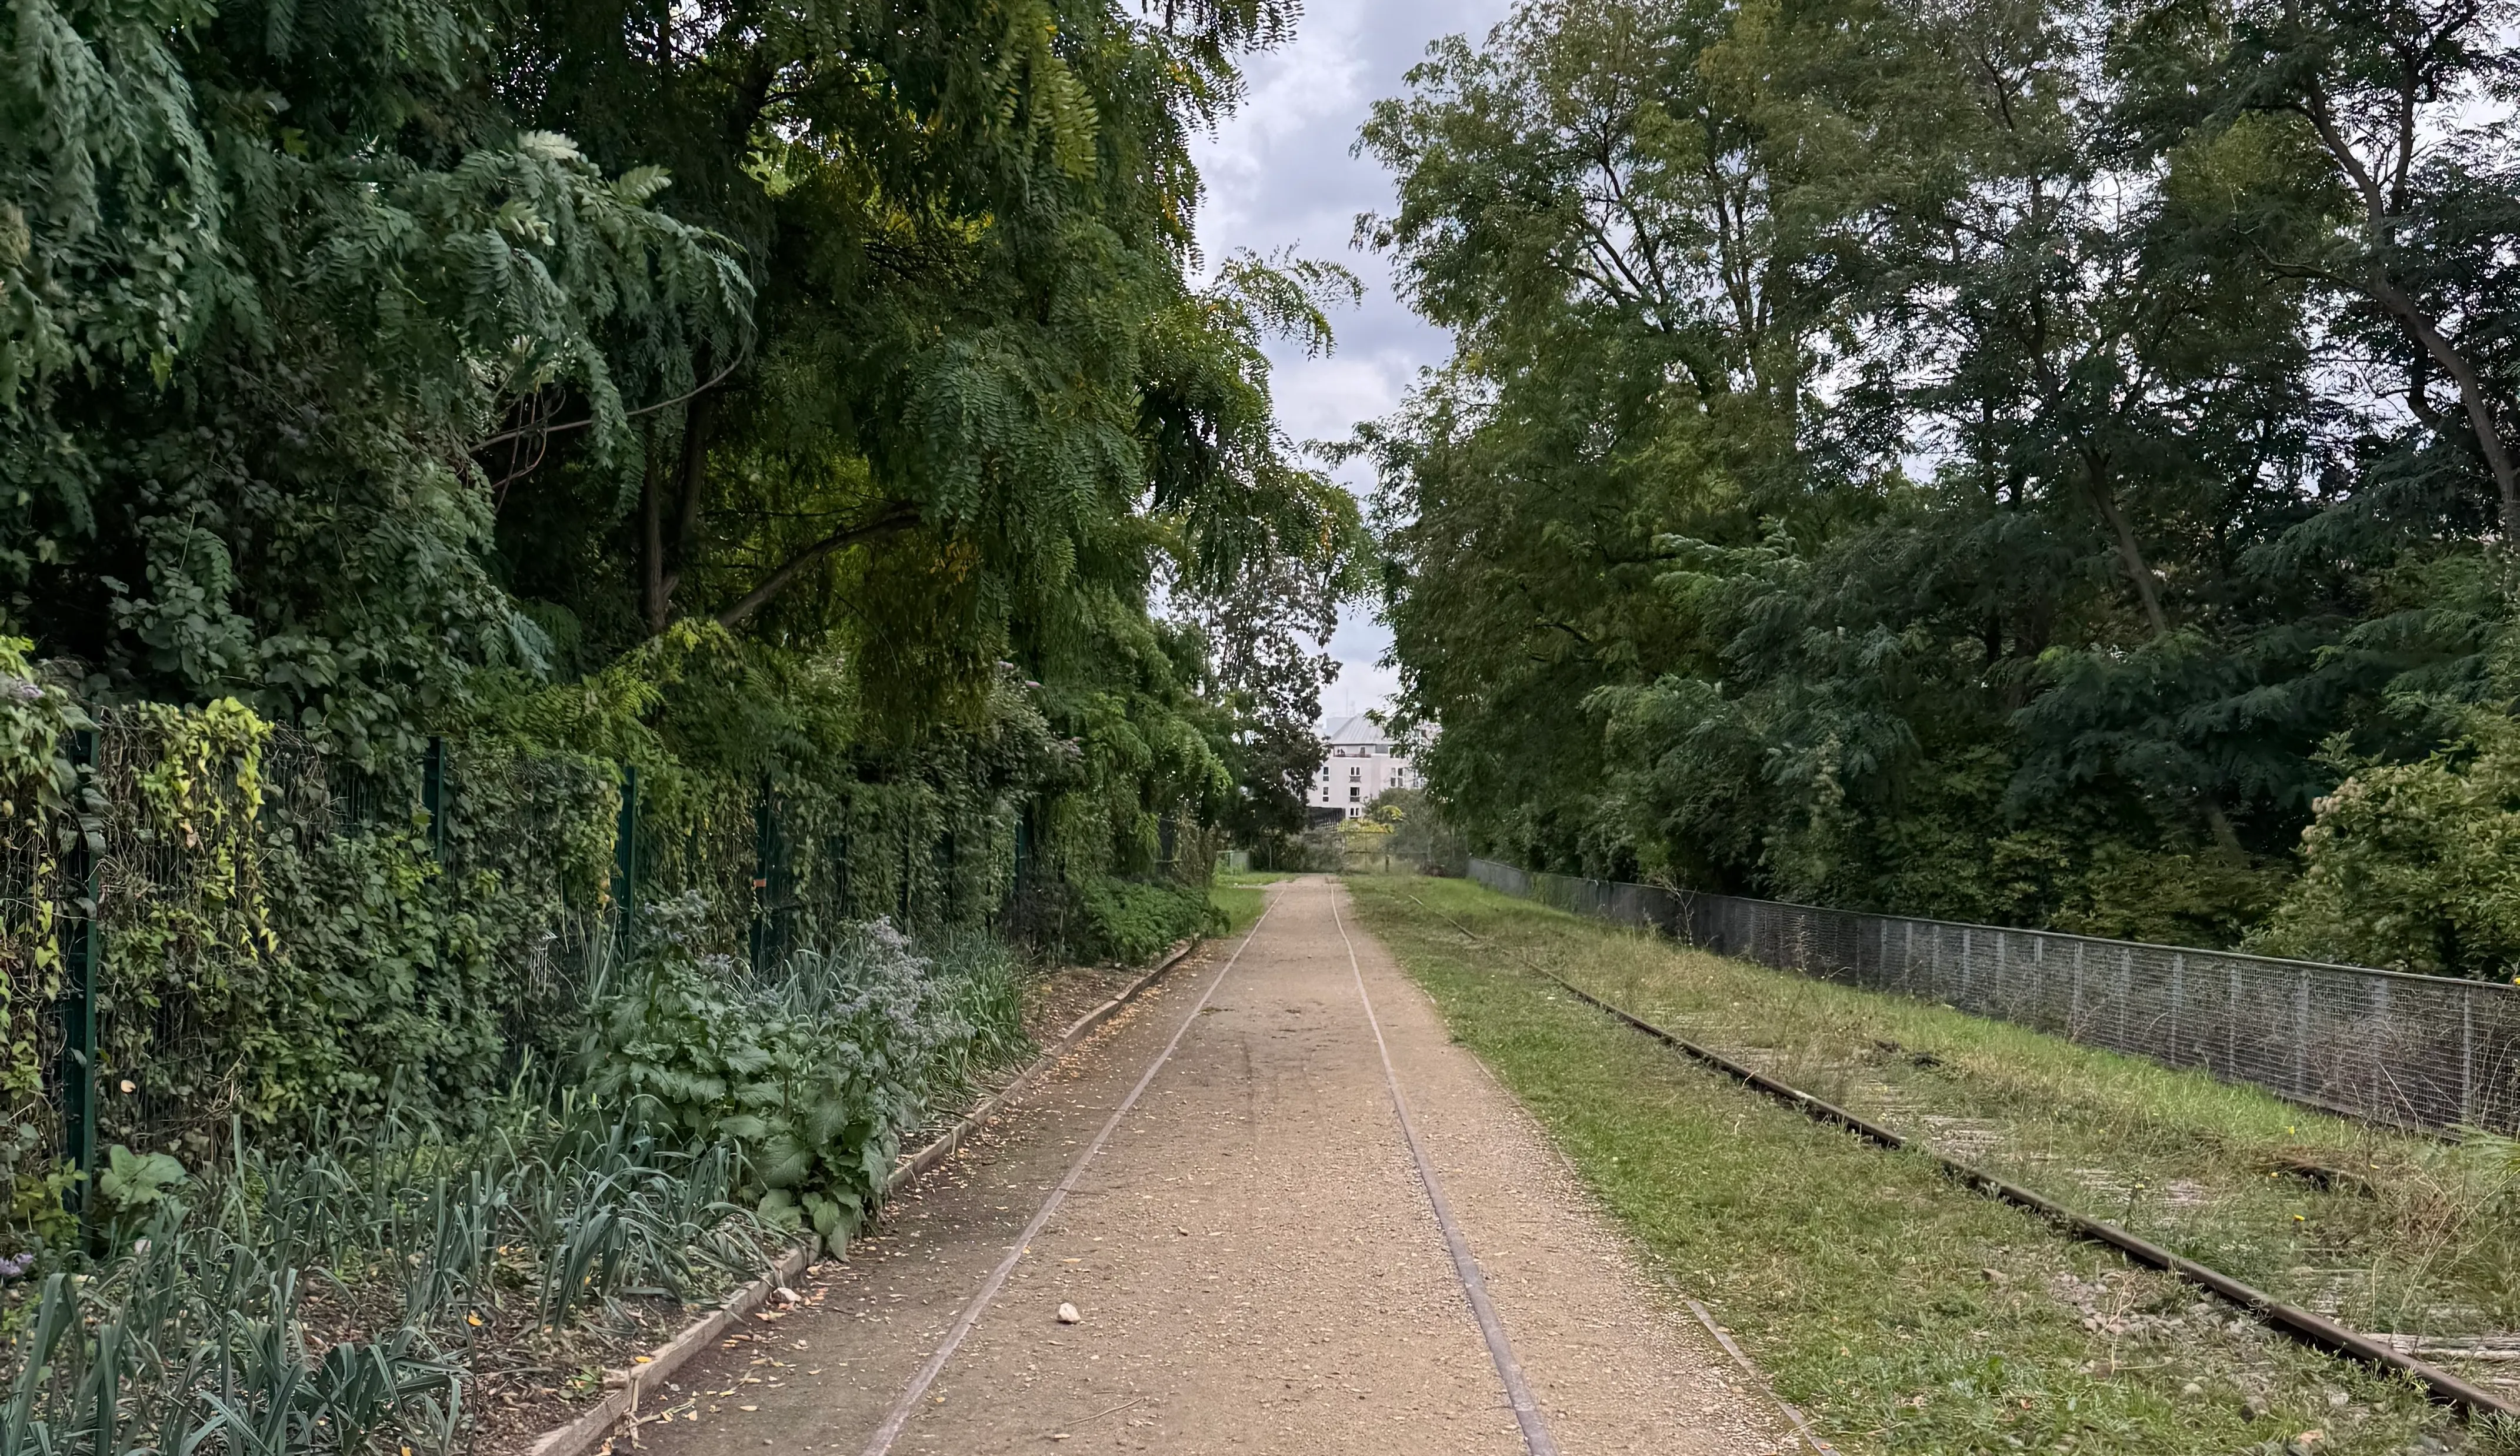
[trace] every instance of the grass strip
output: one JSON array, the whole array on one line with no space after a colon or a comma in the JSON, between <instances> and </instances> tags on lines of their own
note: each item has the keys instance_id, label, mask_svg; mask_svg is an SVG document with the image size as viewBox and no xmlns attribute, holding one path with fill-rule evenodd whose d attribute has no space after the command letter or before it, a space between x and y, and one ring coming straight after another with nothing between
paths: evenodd
<instances>
[{"instance_id":1,"label":"grass strip","mask_svg":"<svg viewBox=\"0 0 2520 1456\"><path fill-rule=\"evenodd\" d=\"M1363 916L1434 998L1453 1028L1542 1119L1594 1188L1675 1284L1705 1301L1829 1438L1853 1450L2000 1453L2018 1449L2185 1452L2308 1449L2378 1453L2492 1445L2426 1403L2412 1384L2317 1353L2243 1320L2192 1288L1953 1186L1922 1157L1885 1153L1738 1088L1463 940L1437 912L1467 921L1483 936L1511 930L1571 972L1605 953L1714 960L1453 882L1352 880Z\"/></svg>"},{"instance_id":2,"label":"grass strip","mask_svg":"<svg viewBox=\"0 0 2520 1456\"><path fill-rule=\"evenodd\" d=\"M2456 1141L2410 1135L2304 1110L2263 1092L1908 997L1871 993L1678 948L1666 942L1473 891L1458 908L1481 919L1502 945L1627 1008L1943 1152L2031 1187L2293 1302L2366 1332L2391 1332L2455 1347L2520 1329L2520 1150L2507 1139L2473 1133ZM2488 1381L2514 1373L2491 1361L2458 1372ZM1561 933L1568 923L1586 925L1578 941Z\"/></svg>"},{"instance_id":3,"label":"grass strip","mask_svg":"<svg viewBox=\"0 0 2520 1456\"><path fill-rule=\"evenodd\" d=\"M1282 872L1246 871L1217 873L1209 888L1209 901L1226 914L1228 921L1227 936L1240 935L1256 922L1264 906L1266 886L1295 876Z\"/></svg>"}]
</instances>

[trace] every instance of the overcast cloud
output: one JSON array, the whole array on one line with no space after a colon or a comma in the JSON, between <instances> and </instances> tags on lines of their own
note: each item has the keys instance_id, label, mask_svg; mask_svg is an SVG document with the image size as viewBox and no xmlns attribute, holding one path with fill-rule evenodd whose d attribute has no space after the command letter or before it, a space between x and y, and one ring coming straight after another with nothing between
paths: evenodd
<instances>
[{"instance_id":1,"label":"overcast cloud","mask_svg":"<svg viewBox=\"0 0 2520 1456\"><path fill-rule=\"evenodd\" d=\"M1350 248L1356 214L1389 208L1390 179L1372 159L1349 154L1372 101L1401 93L1405 73L1436 36L1453 33L1483 34L1508 8L1500 0L1310 0L1293 42L1248 66L1251 97L1199 150L1197 159L1209 193L1198 232L1211 264L1240 247L1266 253L1290 245L1306 255L1338 261L1357 273L1367 287L1361 306L1335 319L1339 347L1328 359L1307 359L1295 348L1273 349L1275 398L1283 426L1297 441L1344 439L1356 422L1387 414L1399 404L1420 369L1441 363L1449 351L1447 335L1426 326L1391 295L1380 257ZM1378 664L1391 643L1388 632L1362 607L1351 607L1330 645L1343 670L1323 695L1325 712L1333 717L1382 707L1394 689L1396 674ZM1360 494L1371 485L1366 473L1351 467L1341 478Z\"/></svg>"}]
</instances>

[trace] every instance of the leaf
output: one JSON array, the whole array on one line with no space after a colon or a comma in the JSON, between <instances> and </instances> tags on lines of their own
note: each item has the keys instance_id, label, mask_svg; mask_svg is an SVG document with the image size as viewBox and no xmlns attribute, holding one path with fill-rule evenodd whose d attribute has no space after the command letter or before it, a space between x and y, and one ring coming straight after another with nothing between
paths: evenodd
<instances>
[{"instance_id":1,"label":"leaf","mask_svg":"<svg viewBox=\"0 0 2520 1456\"><path fill-rule=\"evenodd\" d=\"M113 1144L108 1151L109 1166L100 1174L97 1185L100 1195L118 1212L127 1213L157 1204L165 1199L169 1192L186 1181L187 1175L179 1161L164 1153L136 1154L125 1145Z\"/></svg>"}]
</instances>

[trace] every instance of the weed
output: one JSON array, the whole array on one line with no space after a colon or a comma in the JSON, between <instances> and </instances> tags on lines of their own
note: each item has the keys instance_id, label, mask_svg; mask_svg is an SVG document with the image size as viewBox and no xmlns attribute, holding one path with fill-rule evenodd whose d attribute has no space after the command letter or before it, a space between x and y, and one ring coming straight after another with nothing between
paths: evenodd
<instances>
[{"instance_id":1,"label":"weed","mask_svg":"<svg viewBox=\"0 0 2520 1456\"><path fill-rule=\"evenodd\" d=\"M2478 1423L2472 1434L2471 1447L2480 1456L2520 1456L2520 1417L2497 1414L2485 1418Z\"/></svg>"}]
</instances>

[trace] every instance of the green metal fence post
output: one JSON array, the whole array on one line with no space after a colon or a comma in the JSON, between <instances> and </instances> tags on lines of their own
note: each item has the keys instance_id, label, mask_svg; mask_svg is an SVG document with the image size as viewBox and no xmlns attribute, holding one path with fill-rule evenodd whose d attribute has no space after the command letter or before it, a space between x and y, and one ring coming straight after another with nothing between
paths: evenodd
<instances>
[{"instance_id":1,"label":"green metal fence post","mask_svg":"<svg viewBox=\"0 0 2520 1456\"><path fill-rule=\"evenodd\" d=\"M1013 823L1012 872L1003 914L1009 921L1020 926L1024 916L1032 873L1034 853L1031 806L1027 803L1017 806Z\"/></svg>"},{"instance_id":2,"label":"green metal fence post","mask_svg":"<svg viewBox=\"0 0 2520 1456\"><path fill-rule=\"evenodd\" d=\"M638 773L635 766L623 765L620 769L620 806L616 828L615 861L612 890L621 940L626 944L632 937L636 924L638 806Z\"/></svg>"},{"instance_id":3,"label":"green metal fence post","mask_svg":"<svg viewBox=\"0 0 2520 1456\"><path fill-rule=\"evenodd\" d=\"M442 865L446 859L446 747L442 737L431 736L428 740L425 758L422 789L424 806L428 818L428 836L432 857Z\"/></svg>"},{"instance_id":4,"label":"green metal fence post","mask_svg":"<svg viewBox=\"0 0 2520 1456\"><path fill-rule=\"evenodd\" d=\"M93 729L78 729L71 735L71 762L78 771L72 850L68 870L76 887L70 914L65 918L66 984L62 1008L65 1038L60 1074L63 1095L65 1150L77 1171L92 1179L96 1164L98 1037L96 989L102 952L99 913L101 834L83 822L99 752L98 733ZM90 1205L84 1179L66 1191L65 1203L85 1221Z\"/></svg>"},{"instance_id":5,"label":"green metal fence post","mask_svg":"<svg viewBox=\"0 0 2520 1456\"><path fill-rule=\"evenodd\" d=\"M830 862L829 874L832 902L837 919L849 919L855 916L852 877L853 826L855 808L851 801L843 808L840 828L827 838L826 853Z\"/></svg>"},{"instance_id":6,"label":"green metal fence post","mask_svg":"<svg viewBox=\"0 0 2520 1456\"><path fill-rule=\"evenodd\" d=\"M757 789L755 811L755 867L751 881L753 904L748 936L749 964L757 975L773 957L771 917L773 910L772 867L775 832L771 783L765 772Z\"/></svg>"}]
</instances>

